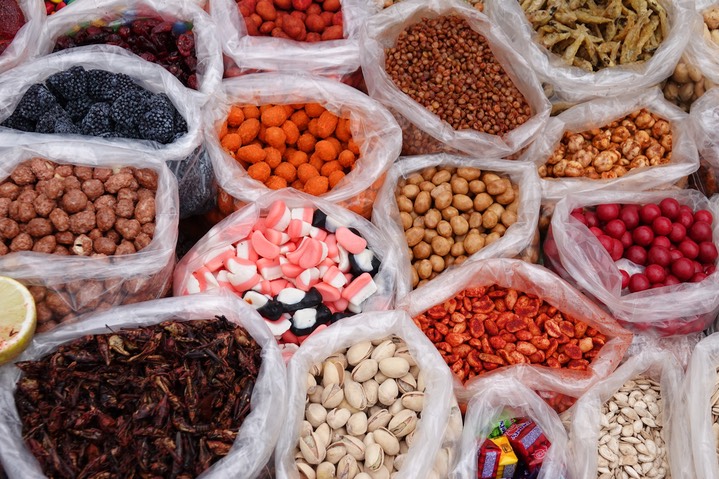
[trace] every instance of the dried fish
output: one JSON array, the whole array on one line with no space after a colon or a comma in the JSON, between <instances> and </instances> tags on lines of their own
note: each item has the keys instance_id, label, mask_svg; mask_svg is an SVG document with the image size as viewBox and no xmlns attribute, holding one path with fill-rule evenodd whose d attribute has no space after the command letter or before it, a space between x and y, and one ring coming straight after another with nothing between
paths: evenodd
<instances>
[{"instance_id":1,"label":"dried fish","mask_svg":"<svg viewBox=\"0 0 719 479\"><path fill-rule=\"evenodd\" d=\"M649 60L666 37L669 31L667 12L658 0L518 0L529 21L537 33L539 44L558 55L569 65L573 65L588 71L598 71L605 68L642 62Z\"/></svg>"}]
</instances>

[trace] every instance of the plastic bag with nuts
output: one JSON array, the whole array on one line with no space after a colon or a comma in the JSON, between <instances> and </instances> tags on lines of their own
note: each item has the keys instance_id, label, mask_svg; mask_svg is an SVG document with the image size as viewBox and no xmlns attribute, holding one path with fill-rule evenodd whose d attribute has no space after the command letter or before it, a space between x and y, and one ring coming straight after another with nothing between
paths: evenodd
<instances>
[{"instance_id":1,"label":"plastic bag with nuts","mask_svg":"<svg viewBox=\"0 0 719 479\"><path fill-rule=\"evenodd\" d=\"M5 252L0 258L0 274L12 277L29 286L37 305L39 331L47 330L80 314L108 308L115 305L151 300L162 296L169 291L178 232L178 202L177 183L165 164L137 151L106 146L100 149L95 144L58 141L27 147L18 147L1 150L0 178L3 183L0 203L4 205L2 247ZM133 175L119 170L124 167L141 169ZM67 171L53 171L50 162L54 162ZM20 223L25 224L26 231L18 233ZM12 203L16 203L18 212L14 212ZM8 247L9 236L15 236Z\"/></svg>"},{"instance_id":2,"label":"plastic bag with nuts","mask_svg":"<svg viewBox=\"0 0 719 479\"><path fill-rule=\"evenodd\" d=\"M382 105L352 88L338 82L317 77L306 76L302 77L270 73L249 75L224 81L222 96L214 101L205 113L206 135L206 145L213 161L215 176L221 188L242 204L253 202L270 191L264 184L248 174L247 170L222 147L218 134L233 105L319 104L338 117L348 118L352 141L359 147L359 154L351 171L327 192L321 195L324 200L341 205L368 218L386 171L399 155L401 146L401 133L393 117ZM297 148L300 154L304 152L298 147L300 141L295 136L294 141L286 138L287 148ZM291 166L292 174L289 184L298 176L291 160L286 166ZM289 123L297 135L297 124L292 116L283 125ZM340 128L335 127L327 134L322 132L318 138L325 138ZM337 118L329 115L336 125Z\"/></svg>"},{"instance_id":3,"label":"plastic bag with nuts","mask_svg":"<svg viewBox=\"0 0 719 479\"><path fill-rule=\"evenodd\" d=\"M690 36L686 52L686 56L688 63L696 68L703 76L705 80L704 85L706 90L719 82L719 62L716 57L719 53L719 24L717 20L719 12L719 3L715 0L695 0L695 20L698 26ZM699 84L695 78L690 78Z\"/></svg>"},{"instance_id":4,"label":"plastic bag with nuts","mask_svg":"<svg viewBox=\"0 0 719 479\"><path fill-rule=\"evenodd\" d=\"M371 12L370 2L362 0L340 0L343 31L342 39L325 40L312 43L293 39L248 35L245 19L239 11L237 0L219 0L210 2L209 11L217 26L217 30L222 39L225 54L232 59L243 73L257 71L294 73L309 73L325 76L345 76L353 73L359 69L359 29ZM301 30L307 33L303 23ZM297 10L300 14L305 12Z\"/></svg>"},{"instance_id":5,"label":"plastic bag with nuts","mask_svg":"<svg viewBox=\"0 0 719 479\"><path fill-rule=\"evenodd\" d=\"M673 183L691 174L698 169L699 161L694 139L694 133L687 114L665 101L658 87L641 93L594 100L572 107L550 121L539 137L522 156L522 160L532 162L540 173L543 198L547 200L559 200L568 194L609 187L622 188L633 191L642 191Z\"/></svg>"},{"instance_id":6,"label":"plastic bag with nuts","mask_svg":"<svg viewBox=\"0 0 719 479\"><path fill-rule=\"evenodd\" d=\"M47 23L43 29L41 38L34 47L34 56L40 56L52 53L58 38L68 34L76 27L99 21L107 23L146 17L156 17L165 18L173 23L179 22L191 22L195 48L198 83L197 90L206 95L214 93L218 88L222 78L222 47L215 35L216 28L209 15L192 0L184 0L168 3L155 0L104 0L100 2L79 2L70 9L65 10L62 15L56 14L48 17Z\"/></svg>"},{"instance_id":7,"label":"plastic bag with nuts","mask_svg":"<svg viewBox=\"0 0 719 479\"><path fill-rule=\"evenodd\" d=\"M719 169L719 109L717 105L719 101L719 89L712 89L706 93L692 105L690 116L695 134L695 140L701 159L716 173Z\"/></svg>"},{"instance_id":8,"label":"plastic bag with nuts","mask_svg":"<svg viewBox=\"0 0 719 479\"><path fill-rule=\"evenodd\" d=\"M545 124L550 112L550 105L543 92L540 83L528 64L510 44L510 40L490 22L486 16L466 3L459 0L406 0L373 16L362 31L362 43L361 54L362 68L370 95L403 117L417 128L450 148L472 155L479 154L496 157L509 155L518 151L530 143L536 136L539 129ZM505 70L506 76L499 73L493 81L500 82L500 77L508 77L529 105L532 114L526 121L500 136L469 128L456 130L448 123L403 92L395 83L385 69L386 56L385 49L394 47L401 32L424 19L434 19L454 15L467 22L472 29L483 36L491 48L491 53ZM497 114L496 110L500 106L496 103L492 111L481 111L476 114L477 119L499 117L504 127L504 117L509 122L521 115L516 112ZM435 102L441 107L445 102L456 101L453 119L463 117L462 107L468 99L459 97ZM521 102L513 97L502 102L515 107ZM455 92L468 91L466 86L461 84L448 91ZM484 102L478 101L480 111L486 108ZM507 87L502 86L502 94L506 94ZM404 133L411 139L417 135ZM436 147L422 153L435 152ZM472 110L467 116L476 116ZM449 81L445 78L443 86Z\"/></svg>"},{"instance_id":9,"label":"plastic bag with nuts","mask_svg":"<svg viewBox=\"0 0 719 479\"><path fill-rule=\"evenodd\" d=\"M609 203L642 205L649 203L658 203L665 198L674 198L682 205L687 205L694 211L704 209L710 211L715 218L719 216L719 210L715 201L710 201L702 194L694 190L667 189L648 192L632 192L613 190L600 190L569 195L555 205L549 236L544 244L545 263L564 278L605 306L617 319L628 327L663 336L701 331L711 324L719 310L719 274L715 273L698 283L684 283L623 295L621 276L618 267L598 240L586 226L570 215L575 208L586 207ZM713 243L719 244L719 222L713 221Z\"/></svg>"},{"instance_id":10,"label":"plastic bag with nuts","mask_svg":"<svg viewBox=\"0 0 719 479\"><path fill-rule=\"evenodd\" d=\"M659 28L659 19L644 18L637 21L626 15L609 19L592 17L588 20L588 24L597 22L595 26L615 24L614 30L619 33L615 22L625 22L621 25L637 25L625 41L607 41L580 22L575 26L571 19L554 19L555 30L542 40L549 45L570 39L574 40L566 50L564 55L573 57L586 43L590 58L600 63L602 58L596 54L610 52L617 48L622 53L639 50L639 45L649 44L648 38L639 38L640 25L654 25L653 31L660 31L663 38L648 60L607 67L595 72L567 64L563 58L543 47L522 6L517 0L488 2L484 10L512 40L514 47L520 51L542 80L551 83L558 95L566 100L581 101L593 98L611 96L617 92L639 91L657 84L670 75L685 49L692 31L698 30L698 21L693 10L693 2L686 0L677 1L659 0L650 2L660 4L666 12L666 28ZM620 0L611 2L612 6L605 9L613 15L628 10L623 4L627 3L655 14L650 10L646 0L639 2L625 2ZM544 12L552 12L557 9L547 8ZM642 29L641 34L650 33ZM561 21L568 22L564 26Z\"/></svg>"},{"instance_id":11,"label":"plastic bag with nuts","mask_svg":"<svg viewBox=\"0 0 719 479\"><path fill-rule=\"evenodd\" d=\"M32 42L34 42L41 33L45 20L46 15L41 2L34 0L19 0L18 4L24 16L25 23L16 34L12 41L0 56L0 72L3 72L30 58L33 48Z\"/></svg>"},{"instance_id":12,"label":"plastic bag with nuts","mask_svg":"<svg viewBox=\"0 0 719 479\"><path fill-rule=\"evenodd\" d=\"M461 425L460 416L452 413L454 403L450 373L429 341L414 326L405 312L391 311L363 314L336 323L305 341L288 365L288 407L287 426L279 439L275 453L278 476L293 479L315 477L312 473L318 468L317 477L333 477L320 475L325 468L341 477L359 477L360 469L364 470L362 478L384 473L376 477L389 477L390 471L398 471L395 478L444 477L433 471L438 456L444 456L440 439L448 426L454 429L453 436L457 438ZM307 394L320 394L320 405L311 398L307 405ZM366 378L365 369L375 377L358 383L359 374ZM363 407L375 412L363 420ZM297 457L294 451L299 442L300 450ZM379 374L384 382L377 387ZM320 383L314 379L321 372ZM373 440L362 440L371 435ZM396 380L400 373L406 375Z\"/></svg>"},{"instance_id":13,"label":"plastic bag with nuts","mask_svg":"<svg viewBox=\"0 0 719 479\"><path fill-rule=\"evenodd\" d=\"M241 301L225 295L199 295L193 297L164 299L115 308L101 313L92 313L85 316L81 322L63 325L54 332L36 337L18 361L37 360L55 350L59 346L86 335L106 334L126 328L134 328L154 325L165 321L176 320L186 321L212 319L218 315L224 316L231 322L243 327L262 348L260 370L251 396L251 412L245 419L228 454L204 473L203 478L222 478L240 475L249 478L255 477L270 458L276 441L284 424L286 388L286 370L274 337L262 322L257 312ZM21 371L12 364L0 368L0 401L3 413L0 418L0 461L11 476L36 479L44 478L38 463L23 441L22 426L15 404L14 396L17 382L21 376Z\"/></svg>"},{"instance_id":14,"label":"plastic bag with nuts","mask_svg":"<svg viewBox=\"0 0 719 479\"><path fill-rule=\"evenodd\" d=\"M595 385L572 408L570 435L570 471L573 477L595 477L610 479L623 477L670 478L678 479L695 477L692 464L691 440L687 418L683 413L685 405L682 392L683 369L669 352L649 348L627 361L608 377Z\"/></svg>"},{"instance_id":15,"label":"plastic bag with nuts","mask_svg":"<svg viewBox=\"0 0 719 479\"><path fill-rule=\"evenodd\" d=\"M512 259L487 259L460 266L431 283L412 292L402 304L419 325L423 320L419 316L423 314L430 320L425 332L441 348L449 347L451 352L449 356L443 354L445 361L451 362L457 378L468 378L464 386L471 389L475 382L488 375L499 374L507 368L519 368L517 373L523 382L533 382L537 389L545 389L542 384L563 384L563 394L578 396L599 378L606 377L616 368L630 344L632 335L620 326L617 321L563 280L543 267ZM494 285L509 290L503 308L514 297L514 313L507 311L505 317L494 319L488 315L486 320L475 318L468 319L458 310L468 303L473 309L499 314L501 310L486 300L479 289ZM547 303L561 313L563 327L571 326L573 338L562 338L563 333L552 325L546 326L546 313L539 313L540 299ZM569 360L569 347L563 346L561 350L553 344L552 339L572 344L572 356L578 359L576 365ZM464 290L468 293L460 306L453 298ZM480 376L473 378L464 373L465 368ZM590 338L588 349L580 341L586 337ZM501 298L500 292L493 292L488 294ZM570 320L583 323L572 327ZM511 318L518 319L516 323L508 324ZM466 396L463 392L459 399L464 400ZM517 299L521 293L523 300Z\"/></svg>"},{"instance_id":16,"label":"plastic bag with nuts","mask_svg":"<svg viewBox=\"0 0 719 479\"><path fill-rule=\"evenodd\" d=\"M510 409L515 417L527 417L537 424L550 442L551 446L542 460L541 469L538 478L545 479L566 477L567 457L567 434L558 415L534 392L515 377L508 375L491 375L474 384L472 391L473 395L467 407L458 464L453 473L454 478L478 478L477 463L477 451L495 426L498 419L505 409Z\"/></svg>"},{"instance_id":17,"label":"plastic bag with nuts","mask_svg":"<svg viewBox=\"0 0 719 479\"><path fill-rule=\"evenodd\" d=\"M685 391L686 407L692 441L691 441L696 477L719 477L719 392L719 375L717 371L719 364L719 333L714 333L698 343L694 349L686 374L683 390Z\"/></svg>"},{"instance_id":18,"label":"plastic bag with nuts","mask_svg":"<svg viewBox=\"0 0 719 479\"><path fill-rule=\"evenodd\" d=\"M392 248L397 252L401 268L398 274L397 297L402 298L420 283L424 284L456 264L466 261L476 261L491 257L511 257L519 255L524 249L532 246L538 220L540 196L536 174L530 164L493 159L471 159L442 154L403 158L392 167L379 194L373 210L373 221L393 242Z\"/></svg>"}]
</instances>

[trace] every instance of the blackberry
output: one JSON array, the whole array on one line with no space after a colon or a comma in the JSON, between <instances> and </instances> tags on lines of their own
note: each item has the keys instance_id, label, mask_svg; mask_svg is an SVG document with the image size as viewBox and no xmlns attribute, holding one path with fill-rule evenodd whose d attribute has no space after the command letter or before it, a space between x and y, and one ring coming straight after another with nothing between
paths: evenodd
<instances>
[{"instance_id":1,"label":"blackberry","mask_svg":"<svg viewBox=\"0 0 719 479\"><path fill-rule=\"evenodd\" d=\"M139 88L130 77L124 74L116 74L108 72L103 72L109 75L103 75L97 74L100 84L89 84L90 95L97 100L111 102L115 100L126 92L139 89Z\"/></svg>"},{"instance_id":2,"label":"blackberry","mask_svg":"<svg viewBox=\"0 0 719 479\"><path fill-rule=\"evenodd\" d=\"M139 132L137 128L133 126L129 127L121 124L116 124L116 128L115 130L120 137L132 139L143 139Z\"/></svg>"},{"instance_id":3,"label":"blackberry","mask_svg":"<svg viewBox=\"0 0 719 479\"><path fill-rule=\"evenodd\" d=\"M82 66L76 66L65 71L57 73L47 78L46 83L49 89L57 96L66 101L75 100L84 97L87 93L87 76L86 72Z\"/></svg>"},{"instance_id":4,"label":"blackberry","mask_svg":"<svg viewBox=\"0 0 719 479\"><path fill-rule=\"evenodd\" d=\"M98 136L103 133L109 132L114 130L111 115L111 108L109 104L105 103L95 103L90 108L87 114L83 119L81 125L83 135L87 135Z\"/></svg>"},{"instance_id":5,"label":"blackberry","mask_svg":"<svg viewBox=\"0 0 719 479\"><path fill-rule=\"evenodd\" d=\"M94 101L88 97L82 97L75 100L70 101L65 105L65 109L68 115L69 115L73 122L79 122L85 117L88 112Z\"/></svg>"},{"instance_id":6,"label":"blackberry","mask_svg":"<svg viewBox=\"0 0 719 479\"><path fill-rule=\"evenodd\" d=\"M16 113L14 113L6 119L1 125L2 126L13 129L22 131L31 132L35 132L35 122L22 117Z\"/></svg>"},{"instance_id":7,"label":"blackberry","mask_svg":"<svg viewBox=\"0 0 719 479\"><path fill-rule=\"evenodd\" d=\"M173 112L160 108L155 108L144 113L138 127L138 129L143 139L155 141L164 144L170 143L173 139L174 134L173 130L174 116Z\"/></svg>"},{"instance_id":8,"label":"blackberry","mask_svg":"<svg viewBox=\"0 0 719 479\"><path fill-rule=\"evenodd\" d=\"M111 114L113 119L118 125L122 125L131 128L135 128L145 112L149 109L148 101L153 95L145 90L132 90L125 93L115 100L112 105Z\"/></svg>"},{"instance_id":9,"label":"blackberry","mask_svg":"<svg viewBox=\"0 0 719 479\"><path fill-rule=\"evenodd\" d=\"M101 91L105 84L114 75L110 72L102 70L89 70L87 73L87 90L90 97L100 101Z\"/></svg>"},{"instance_id":10,"label":"blackberry","mask_svg":"<svg viewBox=\"0 0 719 479\"><path fill-rule=\"evenodd\" d=\"M57 134L80 134L80 129L68 119L62 118L56 121L55 126L54 132Z\"/></svg>"},{"instance_id":11,"label":"blackberry","mask_svg":"<svg viewBox=\"0 0 719 479\"><path fill-rule=\"evenodd\" d=\"M186 121L182 115L176 109L174 117L174 130L176 134L181 136L185 134L188 130L188 126Z\"/></svg>"},{"instance_id":12,"label":"blackberry","mask_svg":"<svg viewBox=\"0 0 719 479\"><path fill-rule=\"evenodd\" d=\"M27 119L36 121L48 111L57 104L57 100L47 88L42 84L34 84L26 91L14 112Z\"/></svg>"}]
</instances>

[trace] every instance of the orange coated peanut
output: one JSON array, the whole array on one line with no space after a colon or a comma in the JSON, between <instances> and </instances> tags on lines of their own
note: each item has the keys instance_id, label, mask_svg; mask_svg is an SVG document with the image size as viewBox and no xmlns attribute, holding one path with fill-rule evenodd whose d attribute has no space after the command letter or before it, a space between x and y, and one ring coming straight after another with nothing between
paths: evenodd
<instances>
[{"instance_id":1,"label":"orange coated peanut","mask_svg":"<svg viewBox=\"0 0 719 479\"><path fill-rule=\"evenodd\" d=\"M292 187L313 195L321 195L333 188L353 169L360 156L359 146L352 138L349 119L337 116L318 103L286 105L235 105L231 107L226 120L219 130L220 144L248 173L254 179L273 189ZM265 16L272 13L268 9Z\"/></svg>"},{"instance_id":2,"label":"orange coated peanut","mask_svg":"<svg viewBox=\"0 0 719 479\"><path fill-rule=\"evenodd\" d=\"M540 298L511 289L495 285L488 287L471 288L415 317L414 322L435 345L456 376L464 382L473 377L500 367L523 363L575 370L586 370L607 340L605 336L583 322L563 313Z\"/></svg>"}]
</instances>

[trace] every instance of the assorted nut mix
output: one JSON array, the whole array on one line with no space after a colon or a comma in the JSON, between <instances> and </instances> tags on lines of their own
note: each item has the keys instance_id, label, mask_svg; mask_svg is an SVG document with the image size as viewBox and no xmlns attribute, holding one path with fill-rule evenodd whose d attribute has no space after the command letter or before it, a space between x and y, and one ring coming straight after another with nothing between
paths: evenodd
<instances>
[{"instance_id":1,"label":"assorted nut mix","mask_svg":"<svg viewBox=\"0 0 719 479\"><path fill-rule=\"evenodd\" d=\"M663 91L665 98L688 112L693 102L702 96L706 91L714 87L713 82L704 76L698 68L687 63L683 58L676 67L672 75L664 82Z\"/></svg>"},{"instance_id":2,"label":"assorted nut mix","mask_svg":"<svg viewBox=\"0 0 719 479\"><path fill-rule=\"evenodd\" d=\"M270 189L281 189L289 186L315 196L322 195L334 187L353 169L360 154L359 145L353 141L349 118L340 118L316 103L295 105L233 106L219 133L222 148L244 167L253 179L261 182Z\"/></svg>"},{"instance_id":3,"label":"assorted nut mix","mask_svg":"<svg viewBox=\"0 0 719 479\"><path fill-rule=\"evenodd\" d=\"M667 456L667 450L662 436L663 414L661 393L658 381L646 378L639 378L626 382L602 408L601 415L601 425L598 454L598 479L654 478L659 479L671 477Z\"/></svg>"},{"instance_id":4,"label":"assorted nut mix","mask_svg":"<svg viewBox=\"0 0 719 479\"><path fill-rule=\"evenodd\" d=\"M315 42L340 39L344 38L343 23L340 0L238 0L237 5L239 10L245 19L248 34L252 36L268 36L289 39L304 42Z\"/></svg>"},{"instance_id":5,"label":"assorted nut mix","mask_svg":"<svg viewBox=\"0 0 719 479\"><path fill-rule=\"evenodd\" d=\"M621 177L631 170L637 168L667 164L671 161L673 135L670 123L645 109L640 109L603 127L580 132L565 132L560 143L546 163L539 168L540 177L586 177L592 179L609 179Z\"/></svg>"},{"instance_id":6,"label":"assorted nut mix","mask_svg":"<svg viewBox=\"0 0 719 479\"><path fill-rule=\"evenodd\" d=\"M496 174L469 167L440 167L427 168L399 181L395 194L412 264L412 286L417 287L434 278L447 267L464 262L469 256L501 238L509 227L516 222L519 205L519 188L507 178Z\"/></svg>"},{"instance_id":7,"label":"assorted nut mix","mask_svg":"<svg viewBox=\"0 0 719 479\"><path fill-rule=\"evenodd\" d=\"M386 49L385 69L393 82L404 93L457 130L470 129L489 134L504 135L527 121L533 115L530 106L494 56L490 46L482 35L473 30L467 21L460 17L453 15L430 19L425 19L405 29L399 36L394 47Z\"/></svg>"},{"instance_id":8,"label":"assorted nut mix","mask_svg":"<svg viewBox=\"0 0 719 479\"><path fill-rule=\"evenodd\" d=\"M525 363L576 370L586 370L607 340L606 336L584 322L569 316L540 298L515 290L493 285L489 287L471 288L415 317L414 322L435 345L454 374L463 382L473 377L503 366Z\"/></svg>"},{"instance_id":9,"label":"assorted nut mix","mask_svg":"<svg viewBox=\"0 0 719 479\"><path fill-rule=\"evenodd\" d=\"M411 445L423 412L425 384L422 373L402 340L396 337L371 341L364 341L336 353L312 367L307 376L307 404L294 458L302 479L342 477L360 479L383 477L389 478L390 474L401 469L405 455Z\"/></svg>"},{"instance_id":10,"label":"assorted nut mix","mask_svg":"<svg viewBox=\"0 0 719 479\"><path fill-rule=\"evenodd\" d=\"M518 0L530 23L539 35L539 44L561 57L564 62L591 72L614 66L630 64L649 60L668 34L669 29L666 11L658 0L612 0L598 4L591 0L578 0L570 2L556 2L549 0Z\"/></svg>"},{"instance_id":11,"label":"assorted nut mix","mask_svg":"<svg viewBox=\"0 0 719 479\"><path fill-rule=\"evenodd\" d=\"M43 158L35 158L20 165L0 185L0 255L16 252L25 251L62 255L103 256L131 254L141 250L152 242L155 228L155 196L157 188L157 173L150 169L139 169L128 167L115 169L57 164Z\"/></svg>"}]
</instances>

